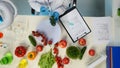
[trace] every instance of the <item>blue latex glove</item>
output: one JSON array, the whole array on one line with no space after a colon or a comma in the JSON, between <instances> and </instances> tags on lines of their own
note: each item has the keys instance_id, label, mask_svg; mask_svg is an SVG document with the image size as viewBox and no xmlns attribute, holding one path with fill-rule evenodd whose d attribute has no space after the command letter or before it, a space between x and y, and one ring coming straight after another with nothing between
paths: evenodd
<instances>
[{"instance_id":1,"label":"blue latex glove","mask_svg":"<svg viewBox=\"0 0 120 68\"><path fill-rule=\"evenodd\" d=\"M53 12L53 14L55 21L58 21L59 17L59 13L57 12Z\"/></svg>"},{"instance_id":2,"label":"blue latex glove","mask_svg":"<svg viewBox=\"0 0 120 68\"><path fill-rule=\"evenodd\" d=\"M0 17L0 25L3 21L3 20L1 16Z\"/></svg>"},{"instance_id":3,"label":"blue latex glove","mask_svg":"<svg viewBox=\"0 0 120 68\"><path fill-rule=\"evenodd\" d=\"M58 21L59 17L59 13L57 12L51 11L47 8L45 6L41 6L40 11L40 15L47 15L54 16L55 21Z\"/></svg>"},{"instance_id":4,"label":"blue latex glove","mask_svg":"<svg viewBox=\"0 0 120 68\"><path fill-rule=\"evenodd\" d=\"M60 13L51 11L50 14L50 16L54 16L55 21L57 21L59 18L59 14Z\"/></svg>"},{"instance_id":5,"label":"blue latex glove","mask_svg":"<svg viewBox=\"0 0 120 68\"><path fill-rule=\"evenodd\" d=\"M50 13L49 9L44 6L41 6L40 9L40 15L49 15L49 11Z\"/></svg>"}]
</instances>

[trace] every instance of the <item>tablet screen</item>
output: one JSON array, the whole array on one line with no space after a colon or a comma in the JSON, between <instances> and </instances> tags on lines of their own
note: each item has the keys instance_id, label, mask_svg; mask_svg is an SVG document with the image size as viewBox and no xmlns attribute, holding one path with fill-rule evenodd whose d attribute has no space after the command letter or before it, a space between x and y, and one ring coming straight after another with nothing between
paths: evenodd
<instances>
[{"instance_id":1,"label":"tablet screen","mask_svg":"<svg viewBox=\"0 0 120 68\"><path fill-rule=\"evenodd\" d=\"M74 7L72 8L64 14L60 16L60 20L62 24L72 39L73 42L77 41L78 39L86 35L91 32L88 26L85 22L84 20L76 8L77 7Z\"/></svg>"}]
</instances>

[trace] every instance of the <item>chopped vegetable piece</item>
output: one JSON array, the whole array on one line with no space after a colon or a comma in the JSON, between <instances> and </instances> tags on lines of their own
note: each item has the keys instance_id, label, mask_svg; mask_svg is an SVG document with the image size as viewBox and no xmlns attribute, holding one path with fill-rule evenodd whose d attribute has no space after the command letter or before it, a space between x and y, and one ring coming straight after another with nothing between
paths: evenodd
<instances>
[{"instance_id":1,"label":"chopped vegetable piece","mask_svg":"<svg viewBox=\"0 0 120 68\"><path fill-rule=\"evenodd\" d=\"M35 46L36 46L37 43L34 37L30 35L29 34L29 39L32 45Z\"/></svg>"},{"instance_id":2,"label":"chopped vegetable piece","mask_svg":"<svg viewBox=\"0 0 120 68\"><path fill-rule=\"evenodd\" d=\"M52 50L50 50L50 51L44 54L42 54L38 64L40 67L41 68L52 68L52 67L55 62L55 58L53 54L52 55Z\"/></svg>"},{"instance_id":3,"label":"chopped vegetable piece","mask_svg":"<svg viewBox=\"0 0 120 68\"><path fill-rule=\"evenodd\" d=\"M80 53L79 58L80 59L82 59L83 56L87 48L88 47L83 47Z\"/></svg>"},{"instance_id":4,"label":"chopped vegetable piece","mask_svg":"<svg viewBox=\"0 0 120 68\"><path fill-rule=\"evenodd\" d=\"M73 59L77 59L79 56L80 52L78 48L74 46L71 46L67 48L66 53L69 58Z\"/></svg>"}]
</instances>

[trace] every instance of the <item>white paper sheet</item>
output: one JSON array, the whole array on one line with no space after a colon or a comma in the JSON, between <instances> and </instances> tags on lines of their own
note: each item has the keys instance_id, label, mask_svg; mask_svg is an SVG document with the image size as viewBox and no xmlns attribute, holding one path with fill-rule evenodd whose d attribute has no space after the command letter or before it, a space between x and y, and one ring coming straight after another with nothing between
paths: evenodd
<instances>
[{"instance_id":1,"label":"white paper sheet","mask_svg":"<svg viewBox=\"0 0 120 68\"><path fill-rule=\"evenodd\" d=\"M95 43L100 43L109 42L110 40L110 26L112 22L112 18L110 17L95 17L92 19L92 23L93 29L92 30L93 36Z\"/></svg>"}]
</instances>

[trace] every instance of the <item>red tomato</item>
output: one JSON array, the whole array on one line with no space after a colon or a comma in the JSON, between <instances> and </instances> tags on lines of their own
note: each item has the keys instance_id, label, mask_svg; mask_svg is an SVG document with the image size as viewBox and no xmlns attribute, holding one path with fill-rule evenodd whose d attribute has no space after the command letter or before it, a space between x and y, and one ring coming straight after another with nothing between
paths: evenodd
<instances>
[{"instance_id":1,"label":"red tomato","mask_svg":"<svg viewBox=\"0 0 120 68\"><path fill-rule=\"evenodd\" d=\"M89 55L92 56L96 55L95 54L95 50L94 49L90 49L89 51Z\"/></svg>"},{"instance_id":2,"label":"red tomato","mask_svg":"<svg viewBox=\"0 0 120 68\"><path fill-rule=\"evenodd\" d=\"M59 64L58 67L59 68L64 68L64 65L63 64Z\"/></svg>"},{"instance_id":3,"label":"red tomato","mask_svg":"<svg viewBox=\"0 0 120 68\"><path fill-rule=\"evenodd\" d=\"M68 64L70 62L69 58L66 57L62 60L63 64Z\"/></svg>"},{"instance_id":4,"label":"red tomato","mask_svg":"<svg viewBox=\"0 0 120 68\"><path fill-rule=\"evenodd\" d=\"M44 38L44 46L48 45L47 44L48 39L46 38Z\"/></svg>"},{"instance_id":5,"label":"red tomato","mask_svg":"<svg viewBox=\"0 0 120 68\"><path fill-rule=\"evenodd\" d=\"M55 46L53 50L55 52L53 53L57 55L59 52L59 51Z\"/></svg>"},{"instance_id":6,"label":"red tomato","mask_svg":"<svg viewBox=\"0 0 120 68\"><path fill-rule=\"evenodd\" d=\"M55 60L59 66L59 64L62 64L62 58L58 56L55 56Z\"/></svg>"},{"instance_id":7,"label":"red tomato","mask_svg":"<svg viewBox=\"0 0 120 68\"><path fill-rule=\"evenodd\" d=\"M58 45L59 46L62 48L65 48L67 45L67 41L65 40L61 40Z\"/></svg>"},{"instance_id":8,"label":"red tomato","mask_svg":"<svg viewBox=\"0 0 120 68\"><path fill-rule=\"evenodd\" d=\"M0 32L0 38L3 38L3 34L4 33Z\"/></svg>"},{"instance_id":9,"label":"red tomato","mask_svg":"<svg viewBox=\"0 0 120 68\"><path fill-rule=\"evenodd\" d=\"M86 45L86 40L84 38L80 38L78 41L79 44L83 46Z\"/></svg>"},{"instance_id":10,"label":"red tomato","mask_svg":"<svg viewBox=\"0 0 120 68\"><path fill-rule=\"evenodd\" d=\"M43 46L41 45L37 45L36 47L36 51L41 52L43 50Z\"/></svg>"},{"instance_id":11,"label":"red tomato","mask_svg":"<svg viewBox=\"0 0 120 68\"><path fill-rule=\"evenodd\" d=\"M18 57L23 57L26 53L26 48L23 46L18 46L15 50L15 55Z\"/></svg>"},{"instance_id":12,"label":"red tomato","mask_svg":"<svg viewBox=\"0 0 120 68\"><path fill-rule=\"evenodd\" d=\"M52 40L49 40L48 43L50 46L52 44Z\"/></svg>"},{"instance_id":13,"label":"red tomato","mask_svg":"<svg viewBox=\"0 0 120 68\"><path fill-rule=\"evenodd\" d=\"M58 43L59 42L55 43L55 47L58 47Z\"/></svg>"}]
</instances>

